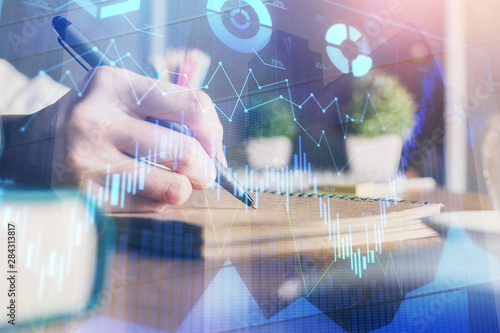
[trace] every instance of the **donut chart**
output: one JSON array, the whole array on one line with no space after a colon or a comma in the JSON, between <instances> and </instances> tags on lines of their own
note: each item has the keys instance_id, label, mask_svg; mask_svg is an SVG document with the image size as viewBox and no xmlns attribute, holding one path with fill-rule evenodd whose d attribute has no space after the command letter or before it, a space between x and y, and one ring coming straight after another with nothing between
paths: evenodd
<instances>
[{"instance_id":1,"label":"donut chart","mask_svg":"<svg viewBox=\"0 0 500 333\"><path fill-rule=\"evenodd\" d=\"M351 26L347 26L343 24L334 24L327 32L325 38L327 45L326 50L330 59L336 68L346 75L351 72L354 76L359 77L365 75L371 69L373 61L369 56L371 51L366 40L358 30ZM343 49L343 45L345 42L350 43L358 49L356 51L357 55L353 60L347 57Z\"/></svg>"},{"instance_id":2,"label":"donut chart","mask_svg":"<svg viewBox=\"0 0 500 333\"><path fill-rule=\"evenodd\" d=\"M227 6L235 2L230 0L225 1L221 0L209 0L207 4L207 15L209 24L212 30L219 40L227 46L239 52L246 53L250 53L258 51L265 47L271 38L272 32L272 22L271 17L267 9L261 0L247 0L241 1L241 6Z\"/></svg>"}]
</instances>

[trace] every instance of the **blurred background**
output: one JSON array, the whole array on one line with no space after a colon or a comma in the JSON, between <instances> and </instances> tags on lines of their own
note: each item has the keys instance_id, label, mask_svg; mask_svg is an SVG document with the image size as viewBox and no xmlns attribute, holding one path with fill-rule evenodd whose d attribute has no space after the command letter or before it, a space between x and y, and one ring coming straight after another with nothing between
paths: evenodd
<instances>
[{"instance_id":1,"label":"blurred background","mask_svg":"<svg viewBox=\"0 0 500 333\"><path fill-rule=\"evenodd\" d=\"M109 326L119 330L195 331L216 303L215 312L228 313L219 331L244 330L257 323L260 331L300 331L328 329L342 331L498 331L500 266L498 261L500 220L494 209L500 209L500 40L497 18L500 8L499 1L327 0L302 1L288 0L186 0L182 1L110 0L0 0L0 114L31 114L52 103L83 79L87 72L62 49L51 26L54 15L62 15L79 27L119 66L150 77L209 93L224 128L224 149L232 173L253 192L272 191L285 191L313 194L333 194L444 203L441 216L427 223L436 231L436 237L391 243L374 268L362 280L352 275L352 266L339 264L324 272L323 254L309 254L274 257L271 250L252 261L203 260L200 250L203 244L202 229L177 221L168 225L150 217L117 223L116 259L113 274L111 300L100 304L90 321L77 327L81 332ZM318 289L308 294L301 291L306 281ZM0 179L0 188L16 186L8 179ZM137 273L146 267L151 267L149 275Z\"/></svg>"},{"instance_id":2,"label":"blurred background","mask_svg":"<svg viewBox=\"0 0 500 333\"><path fill-rule=\"evenodd\" d=\"M458 192L471 191L486 192L482 176L481 148L484 128L492 114L496 112L498 64L495 55L497 48L494 25L495 1L487 1L478 6L466 2L394 1L324 1L279 3L269 2L264 6L273 18L267 42L256 52L249 49L241 52L224 44L224 37L218 38L207 19L205 1L162 2L150 1L139 4L141 9L110 15L105 18L93 18L87 7L61 1L25 1L21 6L17 1L7 0L3 2L1 17L2 47L0 56L29 78L36 78L41 71L60 84L72 88L72 80L78 82L85 74L59 46L50 28L52 14L62 11L105 51L114 39L109 55L122 59L126 68L153 76L158 66L174 71L175 61L166 65L165 55L168 51L198 48L211 59L203 64L204 82L197 82L207 92L217 104L220 118L224 126L228 159L241 168L249 162L248 151L257 149L258 145L247 145L257 138L284 136L291 140L292 148L282 148L291 153L281 156L271 151L261 165L276 163L277 169L286 164L294 165L294 154L301 160L305 152L313 170L330 171L347 175L351 166L343 137L349 129L349 119L353 87L359 86L363 76L346 75L331 60L327 50L326 32L337 23L351 26L361 32L363 46L372 59L370 75L392 74L411 95L415 104L413 123L391 129L404 137L399 170L401 175L435 178L436 182ZM387 110L373 109L369 102L365 117L375 118ZM279 118L283 128L272 128L269 118ZM365 172L361 180L387 181L385 176L370 178ZM242 40L255 32L240 30ZM267 103L283 95L285 100ZM254 76L246 80L250 68ZM288 84L275 84L286 79ZM8 112L6 104L1 112Z\"/></svg>"}]
</instances>

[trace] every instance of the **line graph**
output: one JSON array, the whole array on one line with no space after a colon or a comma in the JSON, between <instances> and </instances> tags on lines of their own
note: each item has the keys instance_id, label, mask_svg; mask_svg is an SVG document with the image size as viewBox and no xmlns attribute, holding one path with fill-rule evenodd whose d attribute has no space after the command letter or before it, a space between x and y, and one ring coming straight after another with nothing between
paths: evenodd
<instances>
[{"instance_id":1,"label":"line graph","mask_svg":"<svg viewBox=\"0 0 500 333\"><path fill-rule=\"evenodd\" d=\"M159 28L156 26L145 24L144 28L142 29L137 28L128 17L125 14L121 14L132 27L135 31L153 35L160 37L164 37L164 35L159 33Z\"/></svg>"},{"instance_id":2,"label":"line graph","mask_svg":"<svg viewBox=\"0 0 500 333\"><path fill-rule=\"evenodd\" d=\"M324 131L319 139L315 139L300 123L297 119L295 108L303 109L304 105L310 101L314 102L321 110L324 113L331 109L336 109L345 139L347 138L348 124L355 121L363 122L367 112L369 104L371 105L376 116L380 121L383 130L385 129L382 120L372 99L368 92L362 117L359 119L352 118L347 114L343 117L338 102L338 98L334 97L330 103L324 107L312 93L301 103L294 101L290 87L289 80L285 79L267 84L261 84L255 76L251 67L249 69L242 87L238 90L233 83L222 62L219 62L205 86L199 87L193 87L186 74L172 71L165 70L159 77L159 80L153 79L135 59L129 51L122 55L118 49L115 40L112 38L103 55L109 56L110 51L114 50L117 56L111 65L116 65L120 64L122 68L127 68L123 60L130 59L139 70L141 74L151 79L151 87L140 97L131 81L128 82L138 104L148 96L152 89L159 89L164 97L178 92L164 92L158 84L165 74L170 74L184 76L189 84L189 88L196 97L195 90L209 89L216 75L220 72L226 77L236 98L236 101L231 112L224 112L216 102L212 105L231 123L239 105L243 106L243 111L247 113L253 110L279 100L283 100L289 103L293 120L319 147ZM249 83L250 78L256 83L259 90L273 87L285 89L287 93L286 97L282 95L251 107L247 107L243 100L243 94ZM83 95L91 81L92 76L84 83L82 90L78 87L70 71L66 71L66 75L59 81L60 85L64 79L69 78L72 88L76 89L79 95ZM59 64L43 70L39 70L39 74L43 75L60 67L73 60L69 59ZM210 107L205 108L200 104L203 112Z\"/></svg>"},{"instance_id":3,"label":"line graph","mask_svg":"<svg viewBox=\"0 0 500 333\"><path fill-rule=\"evenodd\" d=\"M341 167L337 166L330 146L326 138L324 129L319 138L315 138L297 119L296 108L301 111L307 103L316 104L325 115L329 111L336 112L341 126L344 139L347 139L349 123L358 122L363 122L367 114L367 110L371 105L374 115L379 119L382 129L386 129L369 93L367 95L365 105L361 118L357 119L350 117L347 113L343 116L338 102L338 98L334 97L328 105L322 105L313 93L300 103L293 99L289 79L286 79L266 84L260 83L256 77L252 68L249 69L241 89L237 89L226 70L222 62L219 62L206 84L201 87L193 87L186 74L167 70L159 75L159 80L153 79L135 59L129 51L122 55L118 49L115 40L112 38L104 53L108 57L112 50L116 55L112 63L126 69L127 67L124 60L128 59L139 69L139 73L151 79L151 85L143 95L139 96L133 84L127 76L132 93L138 105L148 96L153 89L157 89L165 96L178 93L177 91L167 92L162 89L159 83L164 76L168 74L176 75L185 77L190 89L197 100L196 90L209 89L216 75L223 75L227 80L235 97L234 106L228 110L223 110L218 103L214 102L213 105L204 106L198 101L201 113L213 106L228 122L232 122L238 107L242 105L244 114L280 100L286 101L289 105L293 121L319 148L323 139L324 139L335 167L338 174L342 173L349 163ZM244 91L248 86L251 79L256 84L259 90L270 88L285 90L286 96L281 95L251 107L247 106L243 99ZM83 96L92 79L92 74L80 89L70 71L66 71L58 83L62 85L64 81L68 80L73 88L77 90L78 96ZM49 72L61 67L73 59L69 59L55 66L39 71L40 76ZM36 115L35 113L22 128L26 129ZM368 149L374 149L374 147L367 147L358 150L355 154ZM350 160L355 156L351 156Z\"/></svg>"},{"instance_id":4,"label":"line graph","mask_svg":"<svg viewBox=\"0 0 500 333\"><path fill-rule=\"evenodd\" d=\"M160 83L164 75L169 74L184 76L192 93L196 97L201 113L213 106L228 122L232 121L239 106L243 107L244 114L282 99L289 105L293 120L319 148L324 140L333 162L337 174L341 174L355 155L367 149L375 149L376 147L359 148L344 166L338 166L334 158L326 133L323 129L320 135L317 139L298 121L296 112L301 112L307 103L315 104L323 113L336 112L341 124L345 140L347 136L349 123L358 121L362 123L367 114L368 107L371 106L384 129L382 120L370 95L368 93L361 118L355 119L348 115L342 116L337 97L333 98L329 104L323 106L313 93L301 102L294 100L288 79L264 84L258 80L252 68L249 68L241 88L236 88L223 63L219 62L205 85L201 87L193 87L187 74L165 70L160 76L158 80L152 79L129 52L121 54L113 38L103 53L109 57L111 52L115 54L111 64L126 68L125 60L131 61L138 69L140 73L150 79L151 84L142 95L138 93L128 75L127 81L138 106L154 89L158 89L162 96L176 94L177 91L164 91ZM88 179L86 173L82 173L82 181L87 181L87 186L81 184L80 188L88 188L85 196L94 208L102 206L105 201L112 206L124 208L127 196L135 195L144 190L145 180L153 167L147 161L155 161L158 156L170 155L176 165L177 154L172 155L172 151L168 151L168 138L156 138L154 152L149 148L147 156L138 156L139 142L135 143L136 147L135 163L128 168L116 173L111 172L112 163L107 165L106 182L100 186L97 193L91 193L92 179ZM366 225L367 245L366 253L359 248L353 250L351 234L340 235L338 213L335 227L330 209L329 197L322 202L322 195L317 198L320 209L316 213L325 220L325 236L334 243L335 258L327 267L314 286L308 288L302 267L300 252L297 245L289 211L289 196L282 203L286 203L286 211L306 294L311 295L330 268L338 260L350 260L352 273L362 279L363 271L367 269L367 264L379 264L383 268L379 261L375 259L375 251L382 254L381 238L384 228L383 221L378 227L374 225L374 237L380 244L375 246L375 250L369 250L368 236L369 230ZM310 165L306 166L306 154L304 153L304 162L294 168L287 168L266 170L266 179L270 173L277 182L273 185L261 178L254 187L252 170L245 171L243 184L251 184L250 192L255 193L258 204L258 193L269 190L275 185L277 191L286 194L293 192L293 175L297 173L301 175L306 174L316 185L316 178L312 176ZM203 106L196 96L196 90L209 89L214 82L216 76L222 76L227 80L235 97L234 105L227 110L216 102L208 106ZM245 90L251 81L255 82L259 91L270 88L283 90L286 92L252 107L247 106L244 95ZM224 256L224 249L238 210L236 210L231 223L224 235L217 235L208 200L205 201L219 254ZM58 83L62 84L69 81L79 96L83 96L88 88L95 72L91 73L86 81L78 85L68 69ZM67 61L41 71L40 76L67 64ZM380 216L386 215L381 203ZM29 127L30 119L24 128ZM236 171L233 176L238 179ZM280 203L277 209L283 208ZM302 190L302 181L299 188Z\"/></svg>"},{"instance_id":5,"label":"line graph","mask_svg":"<svg viewBox=\"0 0 500 333\"><path fill-rule=\"evenodd\" d=\"M25 0L21 2L25 5L30 6L31 6L42 9L55 12L61 11L63 9L69 6L73 3L77 3L77 0L69 0L68 2L64 3L59 6L50 6L45 2L47 1L27 1ZM90 4L86 6L92 6L92 4Z\"/></svg>"},{"instance_id":6,"label":"line graph","mask_svg":"<svg viewBox=\"0 0 500 333\"><path fill-rule=\"evenodd\" d=\"M220 62L215 70L211 73L210 79L205 86L193 87L189 82L190 88L193 93L197 90L206 90L214 86L220 77L226 77L228 82L233 88L235 99L234 109L231 102L217 103L213 104L223 121L234 122L239 112L250 113L260 108L264 108L273 104L279 101L284 101L288 103L290 107L286 109L293 115L293 120L304 132L304 137L306 136L319 147L322 146L327 148L333 162L335 170L340 175L355 156L350 156L346 164L337 166L330 144L334 147L336 142L327 140L329 136L323 130L319 136L316 132L310 132L305 124L300 122L301 117L295 117L296 113L298 116L301 110L318 107L318 112L329 114L336 113L341 122L339 127L342 131L344 139L347 139L350 123L357 122L362 122L367 117L373 116L378 118L381 128L385 128L383 120L378 113L377 108L370 95L371 94L367 94L361 118L352 118L342 110L337 97L326 102L321 98L319 94L310 94L309 96L297 98L293 93L293 83L289 84L288 80L282 80L274 82L266 82L261 80L256 69L249 69L246 77L243 87L238 83L234 84L228 64ZM119 192L121 183L124 191L120 193L116 191L114 195L110 195L110 202L114 202L114 204L123 205L126 196L135 194L137 190L132 190L132 188L138 189L132 184L130 174L113 174L109 175L110 183L115 183L117 186L108 185L114 190ZM284 88L285 93L274 98L271 98L258 105L250 107L245 98L246 92L244 93L245 88L251 85L255 88L254 81L257 85L259 90L276 88L279 89ZM331 262L327 262L327 257L325 256L326 271L322 274L319 271L320 276L316 284L311 285L311 280L306 285L307 273L305 277L301 267L302 278L307 296L311 296L315 291L318 292L322 280L324 284L327 277L325 273L327 273L330 280L330 268L334 268L337 260L346 260L340 253L340 241L339 243L339 252ZM403 288L402 284L399 280L399 276L396 267L400 265L393 260L392 253L389 253L389 257L386 262L376 254L373 268L378 269L379 265L385 277L391 268L395 270L389 274L395 273L400 293L403 294ZM149 95L153 90L159 90L163 96L174 94L167 91L162 91L162 86L151 78L152 82L149 90L144 94L138 94L134 87L133 82L128 82L137 104L141 104ZM346 257L351 260L351 270L355 278L358 274L354 274L354 267L359 268L359 274L360 276L364 265L364 257L369 258L371 252L362 251L357 254L351 250ZM90 81L78 90L80 86L75 82L75 78L70 71L66 71L59 81L60 85L66 83L71 85L77 89L80 96L84 94ZM221 256L225 253L224 250L227 240L230 235L234 220L233 218L226 234L222 234L217 235L214 227L213 231L215 235ZM115 64L119 64L125 67L126 61L130 61L136 64L146 76L148 76L138 64L130 53L122 53L113 58ZM351 304L348 309L364 304L359 304L366 296L366 288L367 274L363 270L364 278L364 286L365 286L363 298L358 299L356 302ZM286 69L282 67L275 66L270 63L265 63L256 51L255 54L262 62L266 66L274 68L278 71ZM151 154L146 157L140 157L139 161L151 160L164 152L162 151ZM329 209L323 201L323 210L326 221L330 213ZM190 80L184 73L165 71L160 78L167 73L185 77ZM54 66L54 68L47 68L46 70L40 71L40 75L44 75L60 66ZM108 47L106 53L115 51L116 45ZM367 147L360 149L355 153L361 152L366 149L376 149L376 147ZM349 313L349 309L343 316L342 327ZM283 198L278 209L283 207L286 198ZM324 238L329 237L330 230L324 232ZM74 60L70 59L60 65L63 66ZM296 250L298 260L301 261L301 254ZM91 198L92 202L99 200L99 197ZM23 128L23 130L30 125L29 121ZM356 264L354 264L353 254L356 258ZM147 177L148 175L146 170L143 177ZM332 291L335 298L335 292L332 285ZM374 233L377 234L377 228L374 228ZM322 203L320 199L319 205L321 209ZM297 166L295 169L289 171L297 171ZM261 185L259 190L265 187ZM146 164L144 169L149 168ZM271 218L269 224L273 223ZM259 228L266 228L265 225ZM134 25L134 29L139 31ZM202 108L202 112L207 109ZM232 107L227 108L228 104ZM291 229L293 236L293 227ZM285 174L281 171L281 175ZM148 280L152 280L150 276ZM270 58L264 57L268 60ZM326 213L328 208L328 215Z\"/></svg>"},{"instance_id":7,"label":"line graph","mask_svg":"<svg viewBox=\"0 0 500 333\"><path fill-rule=\"evenodd\" d=\"M380 201L380 224L373 224L373 237L368 235L371 229L366 224L366 251L361 251L361 248L353 249L351 230L349 226L349 234L341 234L339 224L339 214L336 215L336 227L331 215L335 213L330 210L330 198L322 196L310 197L310 201L318 201L311 206L314 208L319 203L320 210L312 209L314 214L324 218L325 224L324 237L333 242L334 258L314 285L308 289L302 265L301 256L295 238L295 234L289 210L289 193L294 190L290 188L291 181L282 181L281 191L285 195L273 213L268 223L258 229L262 229L270 226L277 211L284 208L282 203L286 202L286 215L289 223L291 235L299 265L306 295L310 296L328 272L331 266L339 260L350 260L352 273L361 279L366 273L361 273L367 269L369 264L379 264L385 276L387 275L392 257L390 252L385 269L379 258L378 254L382 254L382 241L385 227L387 227L387 222L385 216L386 206L397 203L390 199ZM90 170L82 175L82 181L87 180L87 190L85 196L87 200L91 204L92 210L102 206L103 202L110 202L112 206L124 207L126 196L135 195L140 191L144 190L145 177L150 173L152 167L144 162L154 158L150 152L146 159L137 155L133 166L129 163L128 170L114 174L110 173L111 165L107 165L106 185L99 188L98 194L93 194L91 190L92 180L86 177L87 173L91 174L94 170ZM211 213L209 201L205 193L205 205L218 252L222 256L224 256L224 249L234 223L238 213L245 214L245 211L241 211L238 206L231 218L231 222L227 230L221 235L216 231L214 218ZM261 178L261 188L251 186L251 191L257 195L261 191L269 190L269 186L264 186L265 182ZM281 172L277 171L274 178L279 179L283 176L288 177L293 175L293 170ZM392 262L400 292L403 293L402 288L395 264L392 259ZM375 239L375 249L370 249L369 239ZM82 183L81 190L86 186ZM244 176L248 180L248 173Z\"/></svg>"},{"instance_id":8,"label":"line graph","mask_svg":"<svg viewBox=\"0 0 500 333\"><path fill-rule=\"evenodd\" d=\"M140 0L115 1L111 0L101 0L100 2L85 0L70 0L58 6L54 5L51 6L46 0L41 1L39 0L32 0L30 1L24 0L21 2L25 5L46 10L48 11L57 12L62 10L74 3L78 5L95 18L103 19L114 16L130 12L136 11L140 9Z\"/></svg>"},{"instance_id":9,"label":"line graph","mask_svg":"<svg viewBox=\"0 0 500 333\"><path fill-rule=\"evenodd\" d=\"M287 68L283 67L283 63L281 61L274 59L272 59L272 63L270 64L265 62L258 53L255 49L252 49L255 54L264 65L267 66L278 69L283 70L287 70L285 69Z\"/></svg>"}]
</instances>

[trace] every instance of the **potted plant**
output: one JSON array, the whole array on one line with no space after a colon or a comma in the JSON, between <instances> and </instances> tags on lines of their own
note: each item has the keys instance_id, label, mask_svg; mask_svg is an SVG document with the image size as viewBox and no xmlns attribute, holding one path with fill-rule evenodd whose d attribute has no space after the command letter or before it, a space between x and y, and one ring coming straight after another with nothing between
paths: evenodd
<instances>
[{"instance_id":1,"label":"potted plant","mask_svg":"<svg viewBox=\"0 0 500 333\"><path fill-rule=\"evenodd\" d=\"M372 180L383 177L388 174L392 175L396 174L400 161L402 151L403 141L408 135L414 123L414 113L417 107L412 94L400 82L396 76L383 73L367 75L359 79L358 84L353 90L352 99L347 108L347 135L346 146L347 154L350 159L349 165L351 174L356 177L363 178L368 177Z\"/></svg>"},{"instance_id":2,"label":"potted plant","mask_svg":"<svg viewBox=\"0 0 500 333\"><path fill-rule=\"evenodd\" d=\"M289 103L280 99L249 111L248 142L246 148L248 165L252 169L256 169L264 167L268 165L276 168L280 168L289 164L293 146L291 138L295 133L296 126Z\"/></svg>"}]
</instances>

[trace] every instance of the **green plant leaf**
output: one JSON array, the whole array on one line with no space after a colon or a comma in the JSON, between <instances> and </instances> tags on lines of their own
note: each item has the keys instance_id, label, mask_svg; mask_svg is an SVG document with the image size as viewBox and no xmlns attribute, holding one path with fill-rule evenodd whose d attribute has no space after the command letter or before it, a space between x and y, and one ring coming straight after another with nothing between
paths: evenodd
<instances>
[{"instance_id":1,"label":"green plant leaf","mask_svg":"<svg viewBox=\"0 0 500 333\"><path fill-rule=\"evenodd\" d=\"M292 112L290 108L290 104L285 101L279 100L261 106L250 111L248 133L249 137L255 138L285 136L290 137L295 135L296 125L293 119ZM258 104L254 97L253 104ZM264 98L260 97L258 101L262 100Z\"/></svg>"},{"instance_id":2,"label":"green plant leaf","mask_svg":"<svg viewBox=\"0 0 500 333\"><path fill-rule=\"evenodd\" d=\"M347 123L347 132L353 134L368 137L372 137L385 134L396 134L402 136L407 130L412 128L414 124L414 113L417 107L412 94L400 82L397 77L383 73L366 75L359 80L359 85L355 86L353 90L352 99L347 109L349 117L353 119Z\"/></svg>"}]
</instances>

